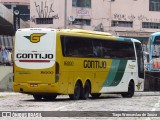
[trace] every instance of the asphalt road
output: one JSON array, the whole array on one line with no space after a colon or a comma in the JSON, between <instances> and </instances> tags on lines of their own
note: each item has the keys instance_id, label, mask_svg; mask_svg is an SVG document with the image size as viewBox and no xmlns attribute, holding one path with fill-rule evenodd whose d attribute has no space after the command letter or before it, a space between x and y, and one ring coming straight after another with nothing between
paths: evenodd
<instances>
[{"instance_id":1,"label":"asphalt road","mask_svg":"<svg viewBox=\"0 0 160 120\"><path fill-rule=\"evenodd\" d=\"M31 111L31 112L35 111L39 111L43 112L41 115L41 113L36 116L27 113L22 114L19 116L16 114L12 116L14 118L4 117L0 117L0 119L10 119L8 120L15 119L28 119L26 118L24 117L30 117L29 119L34 119L35 116L37 117L45 116L44 118L37 118L40 119L45 119L46 116L48 119L101 119L128 120L152 120L156 120L160 119L160 97L160 93L156 92L149 92L151 93L145 92L146 93L140 92L142 93L135 93L134 97L130 98L123 98L119 95L115 95L111 94L103 95L98 99L93 99L89 98L88 100L80 100L76 101L70 100L68 96L66 95L61 95L57 97L54 101L35 101L31 95L22 94L18 93L0 93L0 107L1 115L3 111L7 111L16 112L16 111L25 112ZM49 111L48 113L46 112L46 113L43 111ZM142 117L143 112L144 113L144 117ZM60 117L55 117L55 116L59 116Z\"/></svg>"}]
</instances>

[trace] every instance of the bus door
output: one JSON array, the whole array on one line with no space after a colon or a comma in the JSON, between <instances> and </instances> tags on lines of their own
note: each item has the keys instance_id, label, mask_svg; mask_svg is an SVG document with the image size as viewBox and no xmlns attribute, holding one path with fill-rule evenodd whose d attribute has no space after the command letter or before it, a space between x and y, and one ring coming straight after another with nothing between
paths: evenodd
<instances>
[{"instance_id":1,"label":"bus door","mask_svg":"<svg viewBox=\"0 0 160 120\"><path fill-rule=\"evenodd\" d=\"M136 87L135 85L136 90L135 88L136 92L138 90L139 91L143 91L144 89L144 64L143 53L141 44L136 42L135 45L136 53L137 57L136 55L137 62L137 65L138 69L137 67L138 73L137 81L139 82L135 83Z\"/></svg>"},{"instance_id":2,"label":"bus door","mask_svg":"<svg viewBox=\"0 0 160 120\"><path fill-rule=\"evenodd\" d=\"M144 66L143 53L142 48L140 43L135 43L136 50L137 56L138 72L138 77L144 79Z\"/></svg>"}]
</instances>

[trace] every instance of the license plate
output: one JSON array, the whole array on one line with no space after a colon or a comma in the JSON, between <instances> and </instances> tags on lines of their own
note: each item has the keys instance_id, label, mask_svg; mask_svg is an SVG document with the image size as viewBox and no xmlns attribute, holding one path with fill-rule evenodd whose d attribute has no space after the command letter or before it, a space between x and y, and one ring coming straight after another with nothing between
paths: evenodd
<instances>
[{"instance_id":1,"label":"license plate","mask_svg":"<svg viewBox=\"0 0 160 120\"><path fill-rule=\"evenodd\" d=\"M31 87L37 87L39 85L37 84L30 84Z\"/></svg>"}]
</instances>

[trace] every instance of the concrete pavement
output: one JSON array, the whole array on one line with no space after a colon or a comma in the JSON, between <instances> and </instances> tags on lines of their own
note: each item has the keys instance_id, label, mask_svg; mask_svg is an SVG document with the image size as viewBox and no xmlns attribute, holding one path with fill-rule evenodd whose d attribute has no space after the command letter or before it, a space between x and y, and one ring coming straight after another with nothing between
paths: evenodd
<instances>
[{"instance_id":1,"label":"concrete pavement","mask_svg":"<svg viewBox=\"0 0 160 120\"><path fill-rule=\"evenodd\" d=\"M13 67L11 66L0 66L0 92L5 91L12 91L12 87L13 75Z\"/></svg>"}]
</instances>

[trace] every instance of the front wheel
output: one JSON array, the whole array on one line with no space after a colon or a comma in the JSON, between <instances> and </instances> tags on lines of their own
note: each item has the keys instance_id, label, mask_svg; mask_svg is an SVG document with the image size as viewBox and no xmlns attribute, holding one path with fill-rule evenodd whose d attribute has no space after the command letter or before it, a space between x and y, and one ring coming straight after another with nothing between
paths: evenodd
<instances>
[{"instance_id":1,"label":"front wheel","mask_svg":"<svg viewBox=\"0 0 160 120\"><path fill-rule=\"evenodd\" d=\"M129 85L128 86L128 92L120 94L122 95L122 97L126 98L130 98L134 95L135 87L134 82L130 81Z\"/></svg>"}]
</instances>

